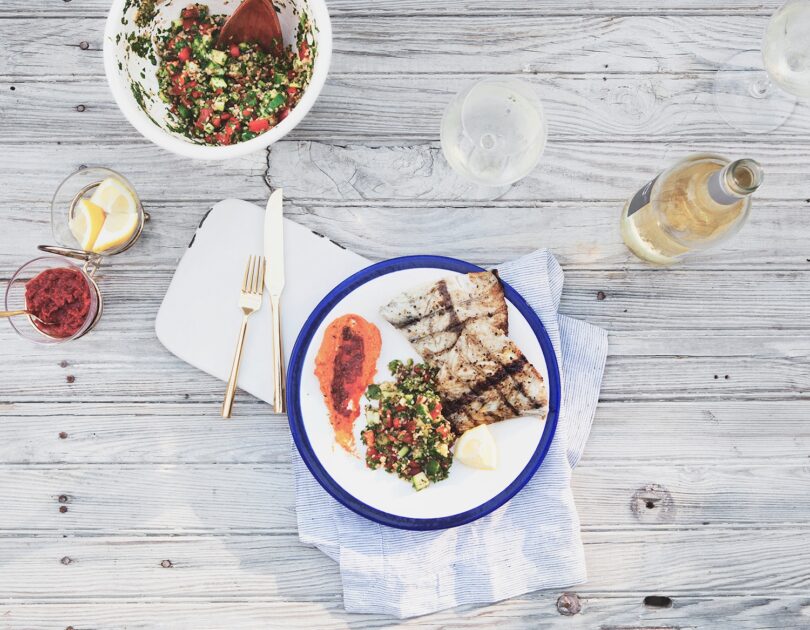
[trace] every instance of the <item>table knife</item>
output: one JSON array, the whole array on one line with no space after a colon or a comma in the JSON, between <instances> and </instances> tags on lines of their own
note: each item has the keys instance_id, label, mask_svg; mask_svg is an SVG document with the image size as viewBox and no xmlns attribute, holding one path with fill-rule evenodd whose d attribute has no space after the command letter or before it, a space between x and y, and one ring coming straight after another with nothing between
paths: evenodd
<instances>
[{"instance_id":1,"label":"table knife","mask_svg":"<svg viewBox=\"0 0 810 630\"><path fill-rule=\"evenodd\" d=\"M277 189L271 195L267 204L264 227L264 244L267 267L265 282L269 293L272 314L273 352L274 413L286 413L286 405L281 328L280 301L285 282L283 230L283 196L282 189Z\"/></svg>"}]
</instances>

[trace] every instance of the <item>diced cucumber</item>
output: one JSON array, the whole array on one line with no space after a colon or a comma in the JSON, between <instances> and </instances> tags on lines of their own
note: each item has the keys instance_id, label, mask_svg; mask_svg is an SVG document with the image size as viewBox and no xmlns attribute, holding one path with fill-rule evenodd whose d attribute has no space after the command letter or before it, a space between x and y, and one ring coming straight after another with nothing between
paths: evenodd
<instances>
[{"instance_id":1,"label":"diced cucumber","mask_svg":"<svg viewBox=\"0 0 810 630\"><path fill-rule=\"evenodd\" d=\"M415 490L419 491L427 487L430 483L428 478L424 472L420 472L412 477L411 482Z\"/></svg>"},{"instance_id":2,"label":"diced cucumber","mask_svg":"<svg viewBox=\"0 0 810 630\"><path fill-rule=\"evenodd\" d=\"M402 457L406 455L409 451L409 447L405 446L401 447L398 452L398 457Z\"/></svg>"},{"instance_id":3,"label":"diced cucumber","mask_svg":"<svg viewBox=\"0 0 810 630\"><path fill-rule=\"evenodd\" d=\"M378 410L368 409L366 413L366 420L368 425L375 425L380 423L380 415Z\"/></svg>"},{"instance_id":4,"label":"diced cucumber","mask_svg":"<svg viewBox=\"0 0 810 630\"><path fill-rule=\"evenodd\" d=\"M227 53L223 51L217 50L212 50L210 54L210 58L212 62L220 66L224 65L227 59Z\"/></svg>"},{"instance_id":5,"label":"diced cucumber","mask_svg":"<svg viewBox=\"0 0 810 630\"><path fill-rule=\"evenodd\" d=\"M224 98L220 99L218 99L212 102L212 109L215 111L224 111L226 102Z\"/></svg>"},{"instance_id":6,"label":"diced cucumber","mask_svg":"<svg viewBox=\"0 0 810 630\"><path fill-rule=\"evenodd\" d=\"M425 468L426 468L427 474L434 476L439 472L439 465L438 461L432 459L427 461Z\"/></svg>"},{"instance_id":7,"label":"diced cucumber","mask_svg":"<svg viewBox=\"0 0 810 630\"><path fill-rule=\"evenodd\" d=\"M219 77L212 77L210 81L211 86L215 88L222 88L222 89L226 88L227 84L223 78Z\"/></svg>"}]
</instances>

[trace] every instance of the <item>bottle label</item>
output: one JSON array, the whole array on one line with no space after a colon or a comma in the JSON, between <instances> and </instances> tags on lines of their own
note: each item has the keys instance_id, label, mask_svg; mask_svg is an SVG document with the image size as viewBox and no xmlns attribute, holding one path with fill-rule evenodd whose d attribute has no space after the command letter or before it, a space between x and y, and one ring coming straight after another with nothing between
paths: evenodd
<instances>
[{"instance_id":1,"label":"bottle label","mask_svg":"<svg viewBox=\"0 0 810 630\"><path fill-rule=\"evenodd\" d=\"M636 193L629 204L627 214L628 217L649 204L651 197L651 193L654 185L660 175L649 182Z\"/></svg>"}]
</instances>

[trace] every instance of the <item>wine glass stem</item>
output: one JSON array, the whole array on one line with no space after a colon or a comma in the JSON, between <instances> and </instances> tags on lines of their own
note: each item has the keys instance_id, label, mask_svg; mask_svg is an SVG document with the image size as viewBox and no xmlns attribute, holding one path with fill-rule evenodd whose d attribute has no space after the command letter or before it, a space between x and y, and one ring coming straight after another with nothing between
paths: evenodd
<instances>
[{"instance_id":1,"label":"wine glass stem","mask_svg":"<svg viewBox=\"0 0 810 630\"><path fill-rule=\"evenodd\" d=\"M773 89L773 85L767 74L764 74L753 81L752 81L749 87L749 90L752 96L756 98L763 98Z\"/></svg>"}]
</instances>

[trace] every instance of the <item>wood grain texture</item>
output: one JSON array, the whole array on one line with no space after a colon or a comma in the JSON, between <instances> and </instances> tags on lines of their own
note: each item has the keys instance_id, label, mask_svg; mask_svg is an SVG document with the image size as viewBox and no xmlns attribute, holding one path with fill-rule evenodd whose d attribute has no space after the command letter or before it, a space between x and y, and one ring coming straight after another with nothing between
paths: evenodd
<instances>
[{"instance_id":1,"label":"wood grain texture","mask_svg":"<svg viewBox=\"0 0 810 630\"><path fill-rule=\"evenodd\" d=\"M672 140L728 141L728 127L716 111L712 91L712 75L658 74L607 74L597 80L590 74L521 75L543 102L551 144L558 140L627 141L642 142ZM455 94L471 83L471 77L457 74L382 74L332 76L313 109L289 137L298 140L330 139L335 141L422 142L438 140L442 112ZM102 77L69 81L16 81L14 91L0 84L4 106L0 129L4 143L39 141L78 142L98 132L109 141L138 140L140 136L118 110ZM800 101L786 124L770 135L786 143L804 142L810 128L810 104Z\"/></svg>"},{"instance_id":2,"label":"wood grain texture","mask_svg":"<svg viewBox=\"0 0 810 630\"><path fill-rule=\"evenodd\" d=\"M332 16L367 16L456 15L460 16L479 15L490 16L508 14L519 16L530 15L555 15L576 16L594 14L641 14L664 15L684 13L694 13L698 15L714 15L732 12L747 15L769 15L782 4L781 0L729 0L722 5L706 0L654 0L643 3L631 2L627 0L612 1L600 0L575 0L563 3L558 0L534 0L530 3L523 0L504 0L495 5L489 0L449 0L439 3L432 0L387 0L383 2L369 4L363 0L329 0L329 11ZM0 15L9 16L34 15L83 17L92 16L106 16L110 6L107 0L75 0L61 4L47 0L4 0Z\"/></svg>"},{"instance_id":3,"label":"wood grain texture","mask_svg":"<svg viewBox=\"0 0 810 630\"><path fill-rule=\"evenodd\" d=\"M756 46L768 17L732 14L701 16L679 14L665 17L657 15L601 16L551 16L527 15L518 20L508 15L476 16L437 16L420 21L419 29L414 29L412 16L335 17L333 24L335 36L331 76L376 73L434 74L438 68L444 73L560 73L593 72L601 75L620 72L641 73L712 72L738 51ZM7 19L0 22L0 76L10 79L51 77L55 69L52 61L54 52L60 55L61 78L103 76L102 49L103 18L80 20L65 17L43 21L36 18Z\"/></svg>"},{"instance_id":4,"label":"wood grain texture","mask_svg":"<svg viewBox=\"0 0 810 630\"><path fill-rule=\"evenodd\" d=\"M410 203L458 202L468 206L494 200L531 206L544 201L575 200L612 201L622 206L631 195L659 173L661 168L695 152L728 155L748 155L762 162L768 177L757 194L756 201L787 200L800 207L809 199L806 172L807 147L743 138L738 142L691 142L687 144L656 142L627 142L595 143L563 141L549 143L539 166L524 179L509 187L492 188L475 185L455 173L445 161L437 143L412 144L405 146L354 144L330 144L318 142L280 142L269 151L268 181L275 187L283 187L286 196L296 201L377 202L408 199Z\"/></svg>"},{"instance_id":5,"label":"wood grain texture","mask_svg":"<svg viewBox=\"0 0 810 630\"><path fill-rule=\"evenodd\" d=\"M285 216L372 260L422 253L441 254L469 260L484 265L495 265L548 246L566 270L649 270L649 266L635 257L624 245L619 234L620 202L487 202L470 207L462 201L409 202L401 201L368 202L354 201L334 205L329 201L306 201L301 205L290 203L285 206ZM757 201L747 224L740 234L715 249L686 260L678 269L810 271L806 234L810 227L810 209L804 201ZM152 219L138 245L111 264L133 270L173 269L187 247L198 224L212 205L204 201L146 201ZM0 250L0 274L14 270L50 233L50 206L48 202L12 202L0 216L0 233L15 231L19 235ZM256 198L254 202L262 206L265 200Z\"/></svg>"},{"instance_id":6,"label":"wood grain texture","mask_svg":"<svg viewBox=\"0 0 810 630\"><path fill-rule=\"evenodd\" d=\"M0 604L0 614L8 624L24 625L29 630L51 630L55 627L102 628L197 630L202 628L257 627L279 630L295 629L342 630L349 628L418 628L422 630L442 630L466 628L488 630L494 626L524 630L534 630L539 627L551 630L592 630L597 627L607 630L675 630L681 628L733 628L737 630L802 630L806 628L810 599L804 596L754 595L735 595L712 598L703 596L686 595L675 597L671 608L658 609L643 605L645 594L607 596L587 595L577 596L582 610L574 617L561 616L557 608L558 593L541 592L489 606L468 607L395 623L388 617L365 615L346 615L339 602L299 602L248 600L236 602L194 602L193 607L183 601L148 600L140 603L123 600L88 601L79 604L44 602L29 603L11 602ZM600 623L609 619L610 625Z\"/></svg>"},{"instance_id":7,"label":"wood grain texture","mask_svg":"<svg viewBox=\"0 0 810 630\"><path fill-rule=\"evenodd\" d=\"M286 440L287 454L276 464L71 464L24 466L0 465L0 488L6 501L0 534L38 534L57 531L74 535L114 535L215 533L226 534L296 534L294 483ZM656 528L687 529L714 527L793 527L806 530L809 526L802 516L810 511L810 469L805 462L787 464L746 461L740 464L691 463L662 467L655 463L614 461L582 464L574 472L573 485L583 531L595 531ZM273 437L270 428L262 428L252 441L263 441ZM778 488L780 501L773 503L774 488ZM678 460L680 454L673 450L668 458Z\"/></svg>"},{"instance_id":8,"label":"wood grain texture","mask_svg":"<svg viewBox=\"0 0 810 630\"><path fill-rule=\"evenodd\" d=\"M69 536L53 535L0 537L4 571L0 573L0 590L6 599L53 599L56 592L64 603L136 595L141 599L186 600L189 606L200 600L228 601L250 599L304 602L340 602L338 566L318 550L300 545L295 535L204 535L114 536ZM719 595L766 595L778 590L779 596L806 596L810 578L810 555L806 530L769 529L765 537L760 530L700 528L688 530L650 529L583 533L590 578L575 590L583 594L606 594L665 593L670 596L701 595L706 591ZM700 587L694 587L695 575L702 575Z\"/></svg>"}]
</instances>

